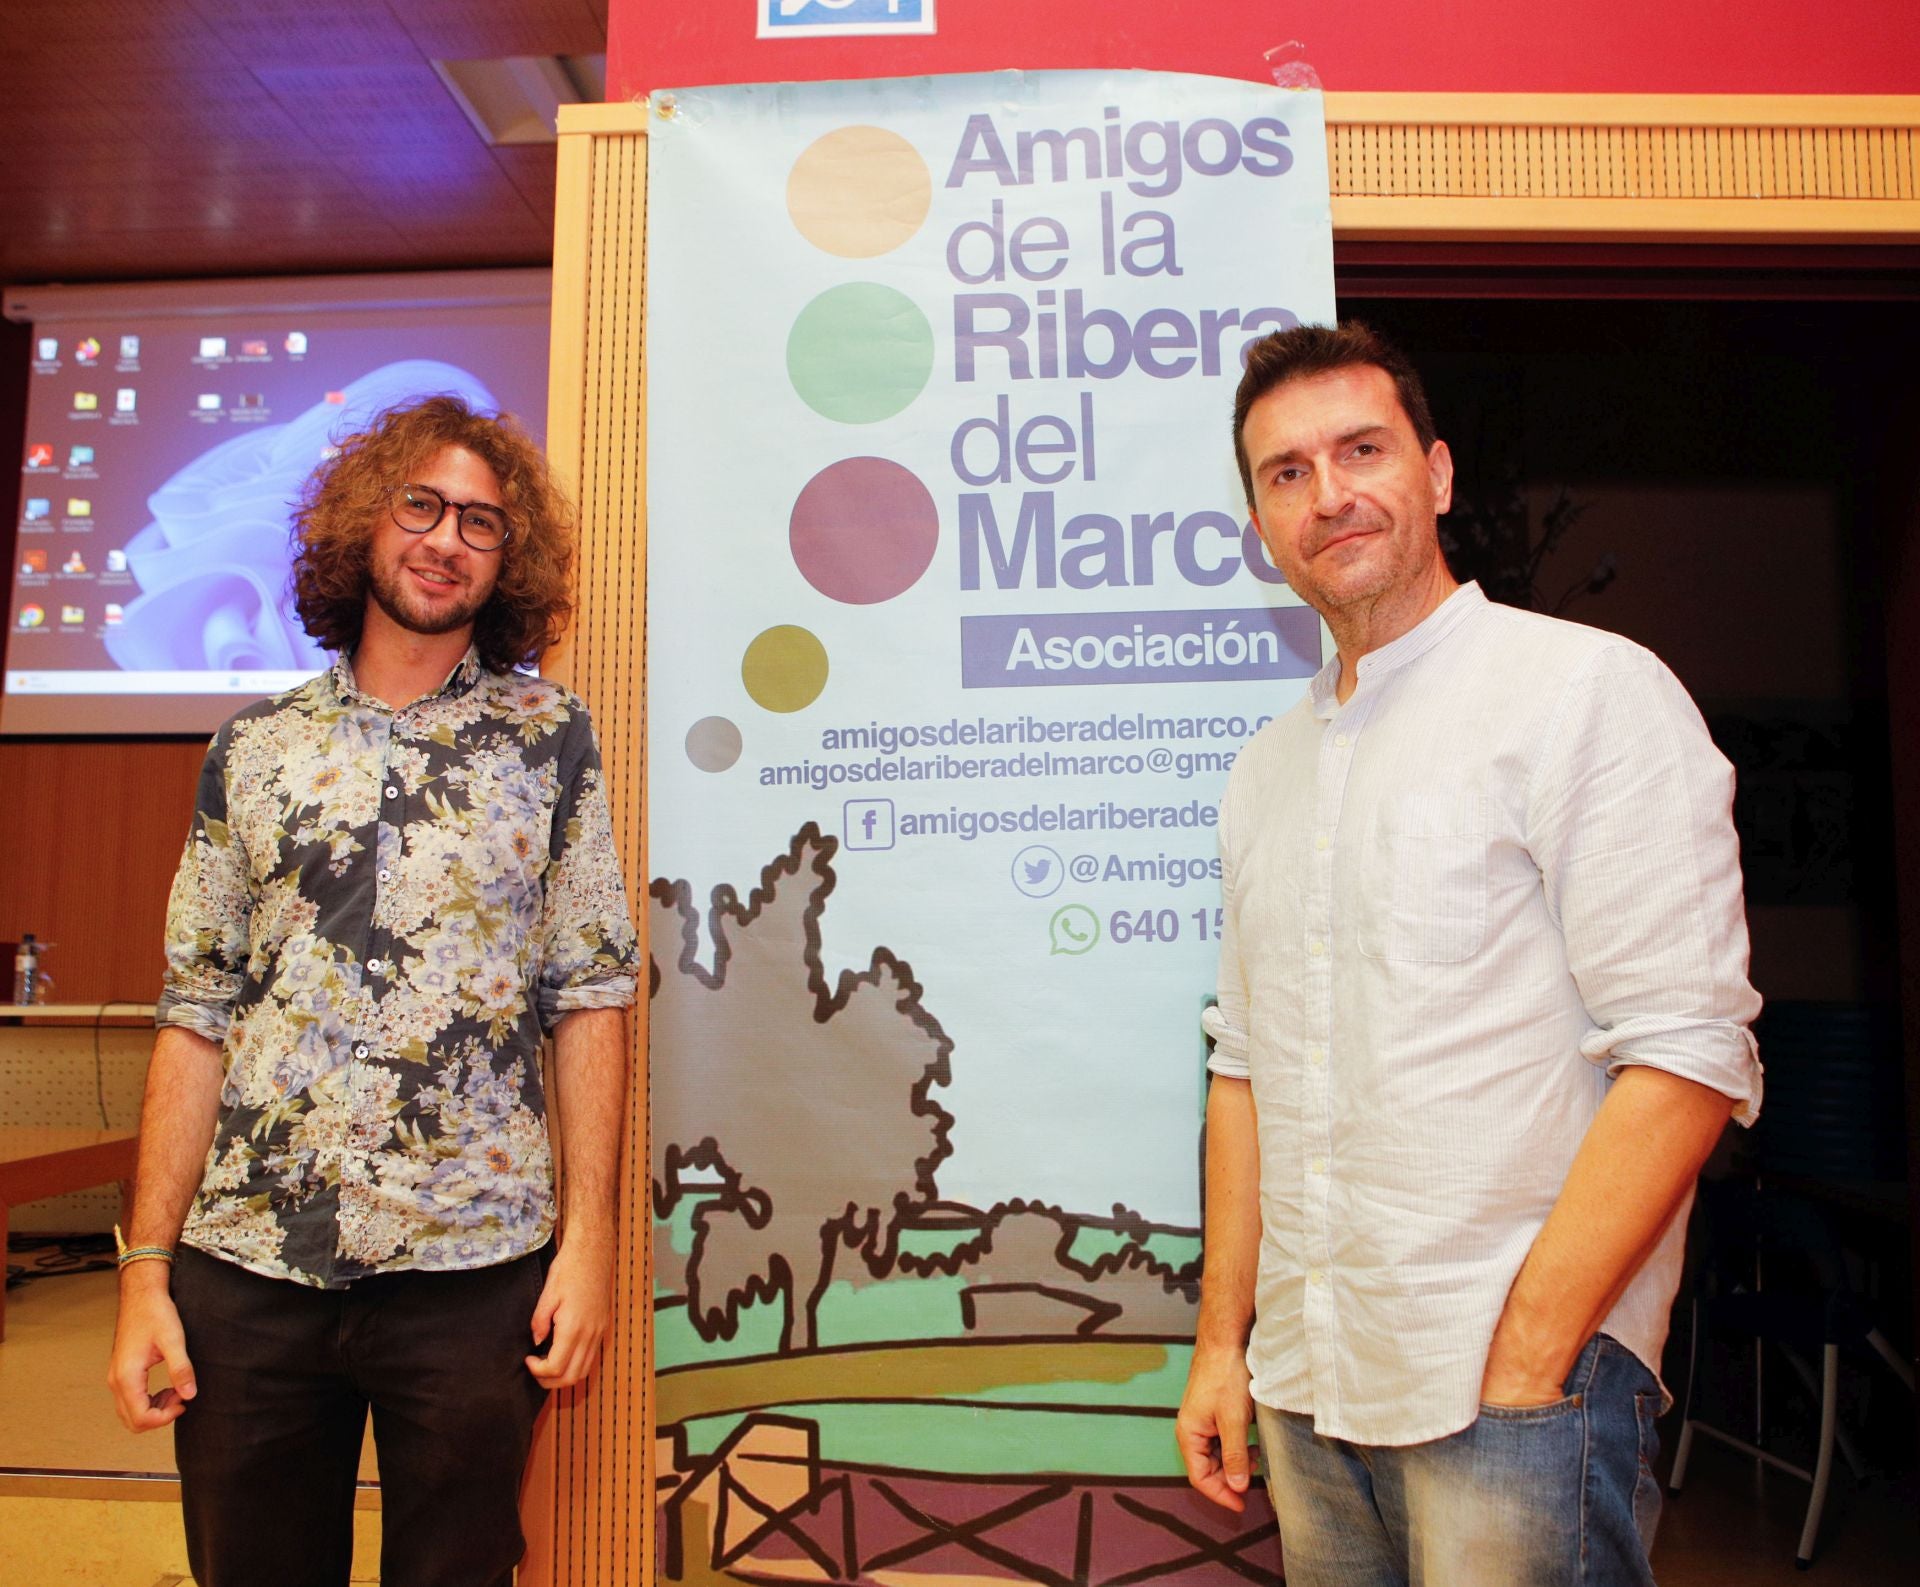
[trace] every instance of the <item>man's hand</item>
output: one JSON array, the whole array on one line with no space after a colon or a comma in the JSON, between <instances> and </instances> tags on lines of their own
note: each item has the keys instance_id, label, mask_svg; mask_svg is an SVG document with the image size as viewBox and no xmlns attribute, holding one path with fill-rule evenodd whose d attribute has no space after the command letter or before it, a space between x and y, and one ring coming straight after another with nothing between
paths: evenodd
<instances>
[{"instance_id":1,"label":"man's hand","mask_svg":"<svg viewBox=\"0 0 1920 1587\"><path fill-rule=\"evenodd\" d=\"M611 1236L568 1231L560 1244L532 1318L532 1337L536 1346L546 1341L551 1331L553 1341L545 1356L530 1354L525 1358L529 1371L550 1391L581 1384L595 1368L609 1319L613 1252Z\"/></svg>"},{"instance_id":2,"label":"man's hand","mask_svg":"<svg viewBox=\"0 0 1920 1587\"><path fill-rule=\"evenodd\" d=\"M122 1272L120 1302L107 1380L122 1424L135 1433L156 1429L175 1421L198 1392L194 1371L187 1353L183 1330L168 1287L169 1264L154 1261L131 1264ZM151 1395L148 1386L151 1367L164 1362L171 1385Z\"/></svg>"},{"instance_id":3,"label":"man's hand","mask_svg":"<svg viewBox=\"0 0 1920 1587\"><path fill-rule=\"evenodd\" d=\"M1734 1101L1709 1087L1658 1069L1633 1064L1614 1080L1570 1167L1566 1181L1510 1290L1491 1342L1481 1390L1481 1402L1500 1407L1536 1406L1563 1398L1563 1384L1583 1348L1672 1224L1727 1122Z\"/></svg>"},{"instance_id":4,"label":"man's hand","mask_svg":"<svg viewBox=\"0 0 1920 1587\"><path fill-rule=\"evenodd\" d=\"M1479 1397L1482 1404L1503 1408L1525 1408L1553 1403L1564 1397L1564 1379L1585 1339L1575 1342L1574 1355L1562 1363L1520 1340L1520 1329L1505 1312L1493 1336Z\"/></svg>"},{"instance_id":5,"label":"man's hand","mask_svg":"<svg viewBox=\"0 0 1920 1587\"><path fill-rule=\"evenodd\" d=\"M1252 1414L1251 1384L1242 1349L1196 1347L1182 1403L1176 1419L1176 1437L1191 1486L1210 1501L1230 1511L1243 1512L1251 1475L1248 1430Z\"/></svg>"}]
</instances>

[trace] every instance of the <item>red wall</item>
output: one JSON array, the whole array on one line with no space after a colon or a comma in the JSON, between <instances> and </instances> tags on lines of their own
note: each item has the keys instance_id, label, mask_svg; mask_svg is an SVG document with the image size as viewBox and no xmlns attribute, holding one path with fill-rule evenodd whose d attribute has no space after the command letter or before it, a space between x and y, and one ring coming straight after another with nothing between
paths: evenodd
<instances>
[{"instance_id":1,"label":"red wall","mask_svg":"<svg viewBox=\"0 0 1920 1587\"><path fill-rule=\"evenodd\" d=\"M1119 0L938 0L939 34L928 38L755 40L753 0L609 0L609 95L620 99L654 89L721 83L950 73L1008 68L1151 68L1262 80L1266 48L1298 38L1328 89L1402 91L1881 94L1920 93L1920 2L1910 0L1383 0Z\"/></svg>"}]
</instances>

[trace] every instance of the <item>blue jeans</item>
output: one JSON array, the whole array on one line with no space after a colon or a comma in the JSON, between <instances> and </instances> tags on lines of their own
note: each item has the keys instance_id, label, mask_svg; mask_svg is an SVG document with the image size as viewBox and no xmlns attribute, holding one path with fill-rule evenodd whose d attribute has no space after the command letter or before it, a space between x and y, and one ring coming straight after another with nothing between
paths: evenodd
<instances>
[{"instance_id":1,"label":"blue jeans","mask_svg":"<svg viewBox=\"0 0 1920 1587\"><path fill-rule=\"evenodd\" d=\"M1483 1407L1476 1421L1454 1435L1411 1446L1363 1446L1318 1436L1306 1416L1256 1406L1264 1464L1280 1527L1286 1583L1296 1587L1652 1587L1648 1558L1660 1509L1660 1489L1652 1471L1661 1398L1656 1379L1630 1351L1602 1333L1585 1345L1558 1401L1525 1409Z\"/></svg>"}]
</instances>

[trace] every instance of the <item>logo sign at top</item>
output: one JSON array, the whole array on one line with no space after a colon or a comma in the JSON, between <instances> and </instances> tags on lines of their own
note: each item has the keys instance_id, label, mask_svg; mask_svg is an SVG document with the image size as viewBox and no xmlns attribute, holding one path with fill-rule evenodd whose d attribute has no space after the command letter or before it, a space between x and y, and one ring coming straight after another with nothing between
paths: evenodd
<instances>
[{"instance_id":1,"label":"logo sign at top","mask_svg":"<svg viewBox=\"0 0 1920 1587\"><path fill-rule=\"evenodd\" d=\"M898 35L930 35L936 33L935 0L757 0L757 37L762 38Z\"/></svg>"}]
</instances>

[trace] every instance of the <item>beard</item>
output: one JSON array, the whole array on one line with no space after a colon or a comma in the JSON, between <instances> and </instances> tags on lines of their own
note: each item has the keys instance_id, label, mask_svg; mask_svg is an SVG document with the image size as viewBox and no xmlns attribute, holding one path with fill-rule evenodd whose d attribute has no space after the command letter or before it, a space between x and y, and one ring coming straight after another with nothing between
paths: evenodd
<instances>
[{"instance_id":1,"label":"beard","mask_svg":"<svg viewBox=\"0 0 1920 1587\"><path fill-rule=\"evenodd\" d=\"M405 564L397 564L390 568L373 567L370 571L370 594L377 605L398 626L417 635L432 636L456 631L473 623L492 592L489 588L476 593L470 579L459 597L443 605L428 606L408 584ZM456 575L429 562L416 562L417 566L457 579Z\"/></svg>"},{"instance_id":2,"label":"beard","mask_svg":"<svg viewBox=\"0 0 1920 1587\"><path fill-rule=\"evenodd\" d=\"M1339 610L1372 602L1405 577L1407 558L1404 547L1395 544L1395 527L1392 519L1382 513L1363 511L1355 513L1326 534L1325 539L1359 530L1387 538L1373 549L1365 569L1334 567L1308 572L1304 567L1295 587L1318 611Z\"/></svg>"}]
</instances>

